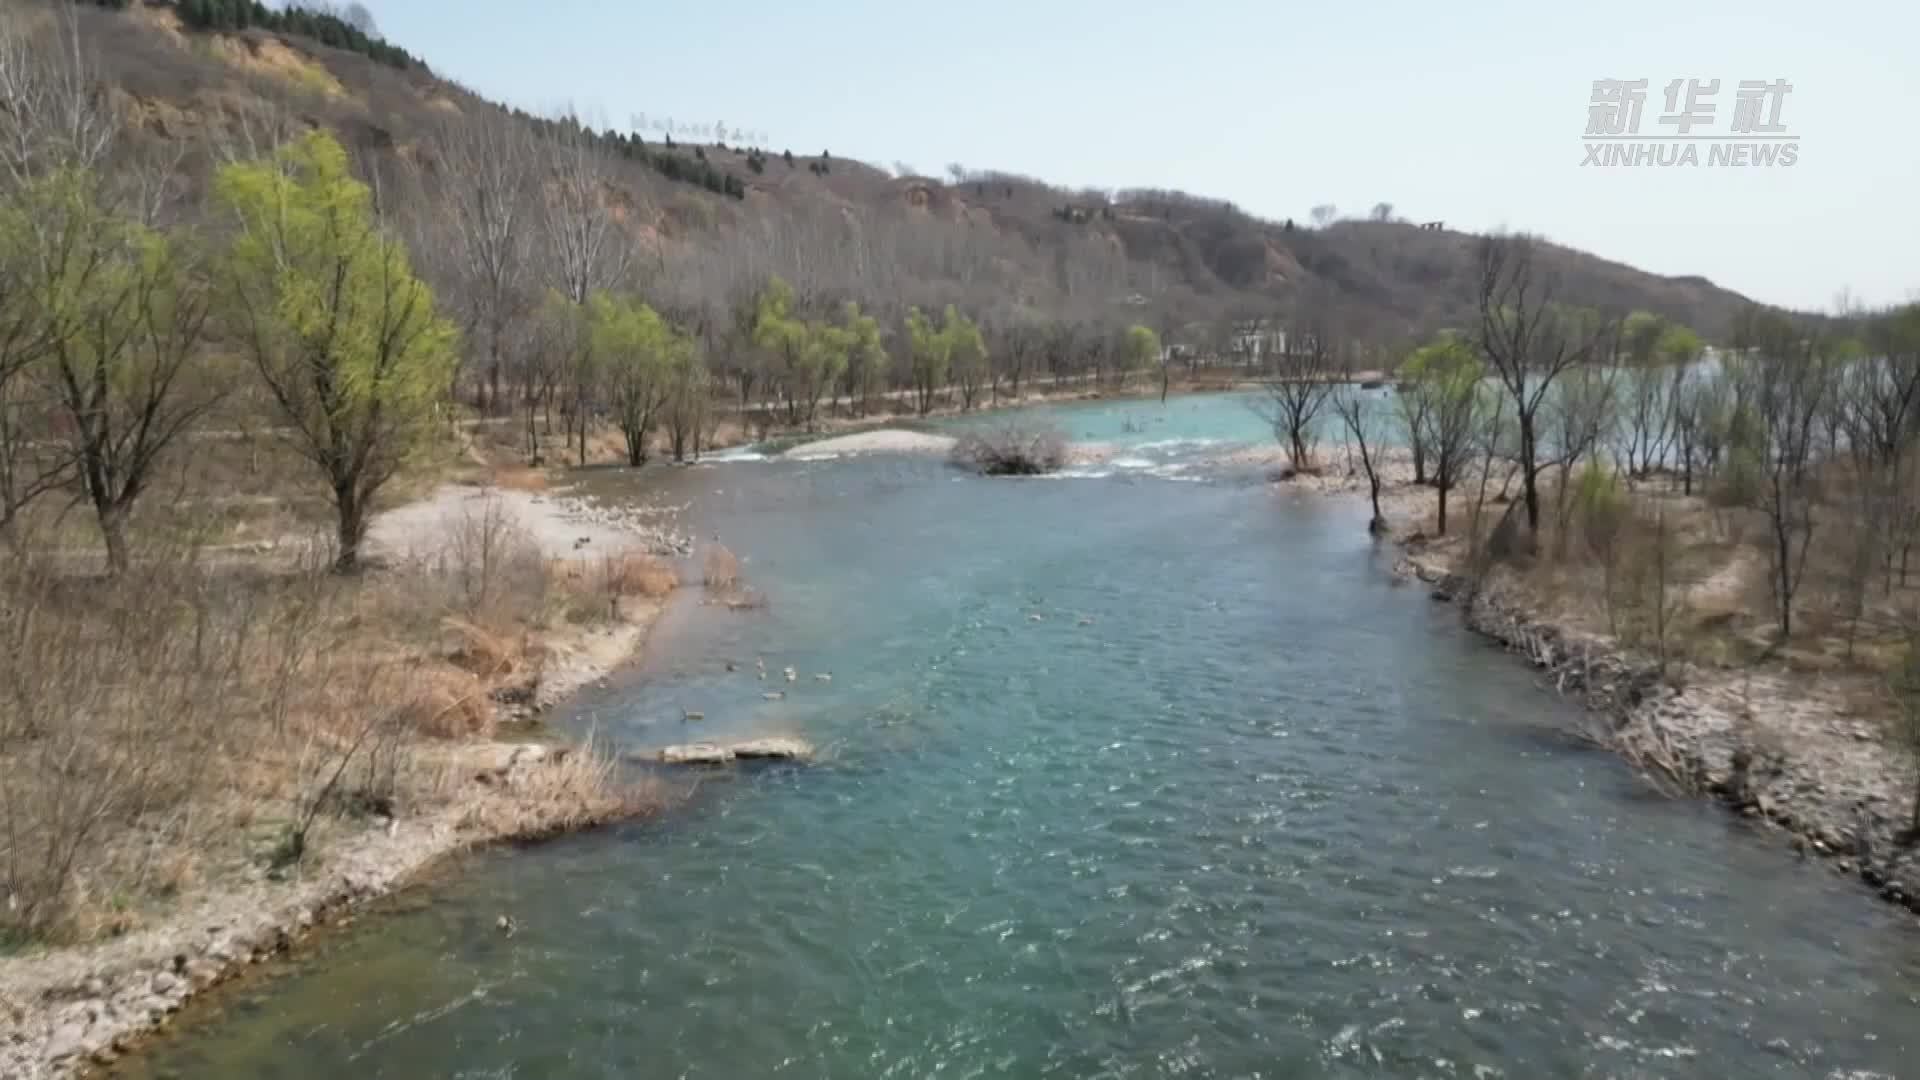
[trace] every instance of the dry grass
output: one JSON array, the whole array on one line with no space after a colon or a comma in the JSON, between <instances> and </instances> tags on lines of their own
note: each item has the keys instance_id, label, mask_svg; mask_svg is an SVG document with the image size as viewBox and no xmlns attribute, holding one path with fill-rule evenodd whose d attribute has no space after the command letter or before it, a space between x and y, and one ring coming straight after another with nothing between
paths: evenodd
<instances>
[{"instance_id":1,"label":"dry grass","mask_svg":"<svg viewBox=\"0 0 1920 1080\"><path fill-rule=\"evenodd\" d=\"M725 545L715 544L707 549L703 558L703 587L716 591L730 591L736 589L740 581L740 564L738 558Z\"/></svg>"},{"instance_id":2,"label":"dry grass","mask_svg":"<svg viewBox=\"0 0 1920 1080\"><path fill-rule=\"evenodd\" d=\"M207 39L209 48L227 62L246 71L284 79L304 92L326 97L346 97L345 87L326 68L295 51L274 37L266 35L246 35L234 37L218 36Z\"/></svg>"},{"instance_id":3,"label":"dry grass","mask_svg":"<svg viewBox=\"0 0 1920 1080\"><path fill-rule=\"evenodd\" d=\"M452 668L432 668L422 672L412 683L403 714L410 729L425 736L447 739L461 739L492 734L495 718L488 695L487 683L475 675Z\"/></svg>"},{"instance_id":4,"label":"dry grass","mask_svg":"<svg viewBox=\"0 0 1920 1080\"><path fill-rule=\"evenodd\" d=\"M679 584L677 572L662 560L644 552L628 552L599 558L554 559L547 562L547 576L554 598L554 608L564 622L591 624L621 620L621 602L629 598L660 599L671 593Z\"/></svg>"},{"instance_id":5,"label":"dry grass","mask_svg":"<svg viewBox=\"0 0 1920 1080\"><path fill-rule=\"evenodd\" d=\"M494 467L487 476L489 485L498 489L528 492L543 492L549 488L549 480L546 472L541 469L519 466Z\"/></svg>"},{"instance_id":6,"label":"dry grass","mask_svg":"<svg viewBox=\"0 0 1920 1080\"><path fill-rule=\"evenodd\" d=\"M446 656L454 666L479 678L498 679L537 668L537 653L532 646L530 634L523 628L506 631L489 629L457 616L447 616L442 623L458 642Z\"/></svg>"},{"instance_id":7,"label":"dry grass","mask_svg":"<svg viewBox=\"0 0 1920 1080\"><path fill-rule=\"evenodd\" d=\"M638 596L650 599L659 599L671 593L679 585L678 574L662 560L644 552L632 552L607 557L602 566L602 573L606 591L615 596Z\"/></svg>"},{"instance_id":8,"label":"dry grass","mask_svg":"<svg viewBox=\"0 0 1920 1080\"><path fill-rule=\"evenodd\" d=\"M494 695L507 687L529 692L541 676L540 630L568 598L531 542L484 504L450 528L444 550L397 571L342 578L328 573L324 548L282 570L207 561L190 549L146 553L136 571L116 581L78 575L53 561L19 557L0 569L0 794L0 939L76 940L128 930L188 885L306 857L341 832L335 823L372 814L428 813L458 796L421 761L437 741L485 737L495 725ZM583 761L539 773L549 793L513 813L557 828L625 813L614 784ZM670 567L642 556L579 568L579 589L602 601L661 594L674 584Z\"/></svg>"},{"instance_id":9,"label":"dry grass","mask_svg":"<svg viewBox=\"0 0 1920 1080\"><path fill-rule=\"evenodd\" d=\"M330 813L390 802L404 756L390 693L401 671L419 662L396 654L368 616L381 601L364 582L332 579L308 566L285 575L213 574L185 554L149 560L121 580L80 579L30 562L14 565L0 583L0 632L7 644L0 662L0 767L11 780L0 788L0 885L10 901L0 916L0 935L63 939L126 928L148 901L174 892L193 867L268 859L296 832L304 834L323 802Z\"/></svg>"},{"instance_id":10,"label":"dry grass","mask_svg":"<svg viewBox=\"0 0 1920 1080\"><path fill-rule=\"evenodd\" d=\"M612 752L591 738L580 747L565 750L534 767L508 773L499 781L508 786L505 797L473 800L464 811L461 824L482 838L528 840L635 817L658 809L665 799L656 785L637 783L625 775Z\"/></svg>"}]
</instances>

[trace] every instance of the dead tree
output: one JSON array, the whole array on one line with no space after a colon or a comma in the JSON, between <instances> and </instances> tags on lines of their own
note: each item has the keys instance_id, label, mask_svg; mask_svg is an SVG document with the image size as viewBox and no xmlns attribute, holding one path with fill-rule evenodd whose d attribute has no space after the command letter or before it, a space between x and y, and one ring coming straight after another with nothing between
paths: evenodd
<instances>
[{"instance_id":1,"label":"dead tree","mask_svg":"<svg viewBox=\"0 0 1920 1080\"><path fill-rule=\"evenodd\" d=\"M1608 316L1570 310L1557 301L1557 280L1539 265L1539 242L1524 234L1487 236L1478 249L1478 345L1498 382L1512 403L1530 543L1537 537L1540 521L1538 482L1541 413L1562 374L1587 361L1612 359L1608 351L1617 321Z\"/></svg>"},{"instance_id":2,"label":"dead tree","mask_svg":"<svg viewBox=\"0 0 1920 1080\"><path fill-rule=\"evenodd\" d=\"M1317 439L1316 421L1345 374L1339 359L1343 349L1333 322L1324 308L1315 307L1286 334L1283 344L1273 352L1268 376L1263 382L1264 396L1253 406L1271 426L1277 439L1287 446L1294 471L1310 471L1313 467L1312 452Z\"/></svg>"}]
</instances>

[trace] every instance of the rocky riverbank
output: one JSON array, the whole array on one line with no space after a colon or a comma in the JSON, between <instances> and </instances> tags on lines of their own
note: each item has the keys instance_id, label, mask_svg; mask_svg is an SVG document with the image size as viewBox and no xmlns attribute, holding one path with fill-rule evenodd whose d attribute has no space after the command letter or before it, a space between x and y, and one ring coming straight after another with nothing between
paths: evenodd
<instances>
[{"instance_id":1,"label":"rocky riverbank","mask_svg":"<svg viewBox=\"0 0 1920 1080\"><path fill-rule=\"evenodd\" d=\"M1433 514L1434 490L1414 483L1410 456L1402 448L1389 448L1377 457L1382 480L1380 504L1401 551L1397 572L1432 585L1435 599L1459 604L1468 627L1527 659L1556 690L1585 702L1594 720L1582 736L1626 757L1670 794L1714 798L1757 825L1780 832L1795 851L1859 881L1884 899L1920 912L1920 853L1904 834L1911 814L1913 779L1906 753L1886 742L1884 710L1888 707L1858 677L1807 675L1776 661L1742 669L1677 663L1664 675L1654 659L1555 615L1506 568L1497 567L1479 584L1458 572L1465 555L1458 538L1435 543L1417 530ZM1334 466L1312 474L1280 473L1276 448L1242 450L1229 464L1273 466L1279 489L1347 499L1366 498L1367 484L1357 470ZM1464 526L1472 485L1455 492L1457 529ZM1725 582L1710 579L1693 586L1704 593L1725 587ZM1737 576L1738 564L1730 563L1718 577Z\"/></svg>"},{"instance_id":2,"label":"rocky riverbank","mask_svg":"<svg viewBox=\"0 0 1920 1080\"><path fill-rule=\"evenodd\" d=\"M1857 879L1882 898L1920 913L1920 855L1903 842L1911 789L1895 754L1884 744L1879 719L1854 708L1843 694L1807 687L1785 670L1741 672L1691 670L1668 677L1651 659L1535 617L1498 576L1480 588L1416 541L1406 545L1397 570L1432 585L1435 599L1460 604L1467 626L1527 659L1557 691L1580 698L1594 711L1593 741L1625 755L1661 786L1677 794L1711 796L1758 825L1779 831L1802 857L1818 857L1834 872Z\"/></svg>"},{"instance_id":3,"label":"rocky riverbank","mask_svg":"<svg viewBox=\"0 0 1920 1080\"><path fill-rule=\"evenodd\" d=\"M652 789L618 777L614 760L590 747L484 740L418 743L409 749L433 798L419 813L400 807L327 823L327 841L319 854L278 870L255 865L235 875L203 882L142 928L104 942L31 950L0 959L0 1078L40 1080L80 1075L109 1063L168 1022L191 998L279 954L328 925L350 921L364 904L403 886L449 854L491 844L541 838L649 812L659 803ZM399 574L409 573L408 562L439 549L453 523L469 519L477 499L505 514L552 559L640 551L671 555L689 550L685 539L643 513L602 511L580 500L526 492L451 486L381 517L373 529L372 549ZM520 709L538 711L610 673L635 655L663 606L659 600L624 598L616 621L545 631L540 645L547 658L534 697Z\"/></svg>"}]
</instances>

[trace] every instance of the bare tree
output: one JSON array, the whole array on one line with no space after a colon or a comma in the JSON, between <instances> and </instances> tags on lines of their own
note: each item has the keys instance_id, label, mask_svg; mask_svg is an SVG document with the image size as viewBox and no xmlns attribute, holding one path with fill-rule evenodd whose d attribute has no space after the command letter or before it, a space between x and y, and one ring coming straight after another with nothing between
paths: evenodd
<instances>
[{"instance_id":1,"label":"bare tree","mask_svg":"<svg viewBox=\"0 0 1920 1080\"><path fill-rule=\"evenodd\" d=\"M1391 221L1395 204L1385 201L1375 203L1371 210L1370 215L1371 221L1383 223Z\"/></svg>"},{"instance_id":2,"label":"bare tree","mask_svg":"<svg viewBox=\"0 0 1920 1080\"><path fill-rule=\"evenodd\" d=\"M1617 323L1609 317L1568 310L1557 301L1557 281L1537 265L1538 242L1525 234L1487 236L1478 248L1478 344L1496 379L1513 402L1529 540L1537 538L1540 520L1538 485L1539 415L1560 376L1584 362L1611 359L1608 350Z\"/></svg>"},{"instance_id":3,"label":"bare tree","mask_svg":"<svg viewBox=\"0 0 1920 1080\"><path fill-rule=\"evenodd\" d=\"M1920 624L1909 615L1904 628L1905 645L1899 665L1888 676L1888 687L1893 706L1890 717L1889 733L1897 746L1904 750L1913 764L1910 811L1907 825L1900 839L1908 845L1920 838Z\"/></svg>"},{"instance_id":4,"label":"bare tree","mask_svg":"<svg viewBox=\"0 0 1920 1080\"><path fill-rule=\"evenodd\" d=\"M1377 457L1380 447L1380 420L1377 408L1357 385L1350 380L1343 383L1331 397L1331 404L1342 424L1352 446L1357 450L1368 486L1372 514L1368 527L1369 533L1377 536L1386 534L1390 528L1381 510L1379 499L1381 480Z\"/></svg>"},{"instance_id":5,"label":"bare tree","mask_svg":"<svg viewBox=\"0 0 1920 1080\"><path fill-rule=\"evenodd\" d=\"M1714 432L1721 421L1722 408L1719 397L1725 386L1724 379L1684 369L1677 373L1671 391L1670 405L1674 464L1680 469L1683 495L1692 495L1696 470L1711 466L1707 451L1715 445Z\"/></svg>"},{"instance_id":6,"label":"bare tree","mask_svg":"<svg viewBox=\"0 0 1920 1080\"><path fill-rule=\"evenodd\" d=\"M1605 366L1587 365L1568 372L1542 414L1542 431L1535 465L1541 470L1557 468L1558 476L1554 488L1557 554L1564 555L1570 532L1574 471L1584 459L1597 458L1605 436L1617 427L1618 407L1615 369Z\"/></svg>"},{"instance_id":7,"label":"bare tree","mask_svg":"<svg viewBox=\"0 0 1920 1080\"><path fill-rule=\"evenodd\" d=\"M448 220L447 240L451 245L468 327L479 327L486 344L487 363L482 408L498 413L502 403L502 380L509 323L524 314L535 196L533 147L526 126L501 113L490 109L446 124L436 137L442 164L440 191Z\"/></svg>"},{"instance_id":8,"label":"bare tree","mask_svg":"<svg viewBox=\"0 0 1920 1080\"><path fill-rule=\"evenodd\" d=\"M1318 227L1326 227L1338 218L1338 209L1336 205L1330 203L1317 205L1310 210L1310 220Z\"/></svg>"},{"instance_id":9,"label":"bare tree","mask_svg":"<svg viewBox=\"0 0 1920 1080\"><path fill-rule=\"evenodd\" d=\"M547 154L549 181L544 202L546 240L549 244L550 272L564 298L582 305L595 290L606 288L625 277L634 249L624 234L608 200L612 188L611 161L592 141L590 130L576 114L566 113L557 120Z\"/></svg>"},{"instance_id":10,"label":"bare tree","mask_svg":"<svg viewBox=\"0 0 1920 1080\"><path fill-rule=\"evenodd\" d=\"M0 12L0 168L11 185L18 186L62 169L90 169L102 164L111 150L121 123L90 53L83 47L74 10L61 4L52 32L32 30L29 13L16 7Z\"/></svg>"},{"instance_id":11,"label":"bare tree","mask_svg":"<svg viewBox=\"0 0 1920 1080\"><path fill-rule=\"evenodd\" d=\"M634 250L610 207L611 162L593 141L591 131L577 115L568 112L556 120L546 157L549 173L544 209L550 275L563 299L581 309L593 294L623 279ZM561 368L567 397L562 410L571 431L576 437L577 462L586 465L588 436L596 403L597 371L591 352L590 336L583 332L569 337L574 349Z\"/></svg>"},{"instance_id":12,"label":"bare tree","mask_svg":"<svg viewBox=\"0 0 1920 1080\"><path fill-rule=\"evenodd\" d=\"M1920 530L1920 507L1913 490L1911 451L1920 432L1920 302L1885 313L1869 321L1866 330L1866 354L1848 361L1836 384L1839 394L1836 410L1845 429L1845 445L1854 463L1861 518L1870 525L1863 531L1878 545L1890 592L1895 553L1904 571L1916 530Z\"/></svg>"},{"instance_id":13,"label":"bare tree","mask_svg":"<svg viewBox=\"0 0 1920 1080\"><path fill-rule=\"evenodd\" d=\"M1447 535L1449 495L1458 485L1471 463L1476 445L1476 435L1488 410L1479 380L1480 369L1477 362L1432 388L1433 402L1429 413L1428 430L1437 502L1437 533L1442 536Z\"/></svg>"},{"instance_id":14,"label":"bare tree","mask_svg":"<svg viewBox=\"0 0 1920 1080\"><path fill-rule=\"evenodd\" d=\"M1749 457L1747 465L1759 473L1758 498L1769 527L1768 561L1779 643L1784 643L1792 634L1795 596L1803 579L1815 524L1813 509L1819 497L1813 467L1817 442L1817 424L1827 404L1834 369L1814 331L1774 312L1750 311L1736 332L1736 344L1749 352L1740 362L1739 372L1753 427L1751 445L1741 448Z\"/></svg>"},{"instance_id":15,"label":"bare tree","mask_svg":"<svg viewBox=\"0 0 1920 1080\"><path fill-rule=\"evenodd\" d=\"M1669 363L1659 346L1670 325L1663 319L1642 313L1629 317L1623 325L1621 336L1624 385L1622 416L1624 423L1617 425L1612 440L1630 478L1642 478L1666 460L1668 443L1671 437L1678 378L1684 378L1685 368L1682 363Z\"/></svg>"},{"instance_id":16,"label":"bare tree","mask_svg":"<svg viewBox=\"0 0 1920 1080\"><path fill-rule=\"evenodd\" d=\"M1282 347L1274 351L1268 377L1263 381L1264 395L1254 407L1273 429L1277 438L1289 448L1290 461L1297 472L1312 469L1312 450L1317 439L1316 420L1344 374L1340 358L1343 346L1330 313L1322 300L1308 309L1305 317L1290 328Z\"/></svg>"},{"instance_id":17,"label":"bare tree","mask_svg":"<svg viewBox=\"0 0 1920 1080\"><path fill-rule=\"evenodd\" d=\"M1422 380L1409 380L1403 377L1394 396L1393 409L1411 456L1414 472L1414 484L1419 485L1429 482L1429 459L1433 451L1433 414L1437 396L1435 387Z\"/></svg>"}]
</instances>

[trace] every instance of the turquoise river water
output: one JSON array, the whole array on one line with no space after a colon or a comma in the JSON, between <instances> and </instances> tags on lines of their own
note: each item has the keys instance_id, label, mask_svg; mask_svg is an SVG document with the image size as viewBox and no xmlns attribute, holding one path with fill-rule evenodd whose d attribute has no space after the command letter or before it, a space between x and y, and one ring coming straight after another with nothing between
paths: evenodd
<instances>
[{"instance_id":1,"label":"turquoise river water","mask_svg":"<svg viewBox=\"0 0 1920 1080\"><path fill-rule=\"evenodd\" d=\"M744 731L801 732L824 749L819 765L716 775L660 820L469 861L397 911L361 922L273 980L227 996L127 1068L129 1076L293 1078L1214 1077L1896 1077L1920 1072L1920 926L1708 805L1659 799L1616 760L1565 737L1577 717L1517 662L1461 629L1456 612L1393 578L1356 505L1279 492L1255 478L1181 461L1184 439L1234 439L1222 404L1177 402L1063 411L1072 437L1121 438L1149 465L1060 480L984 480L917 457L736 462L599 481L692 507L693 526L726 538L771 603L758 613L699 607L695 590L665 618L644 665L583 701L561 722L639 747ZM764 701L756 656L787 698Z\"/></svg>"}]
</instances>

